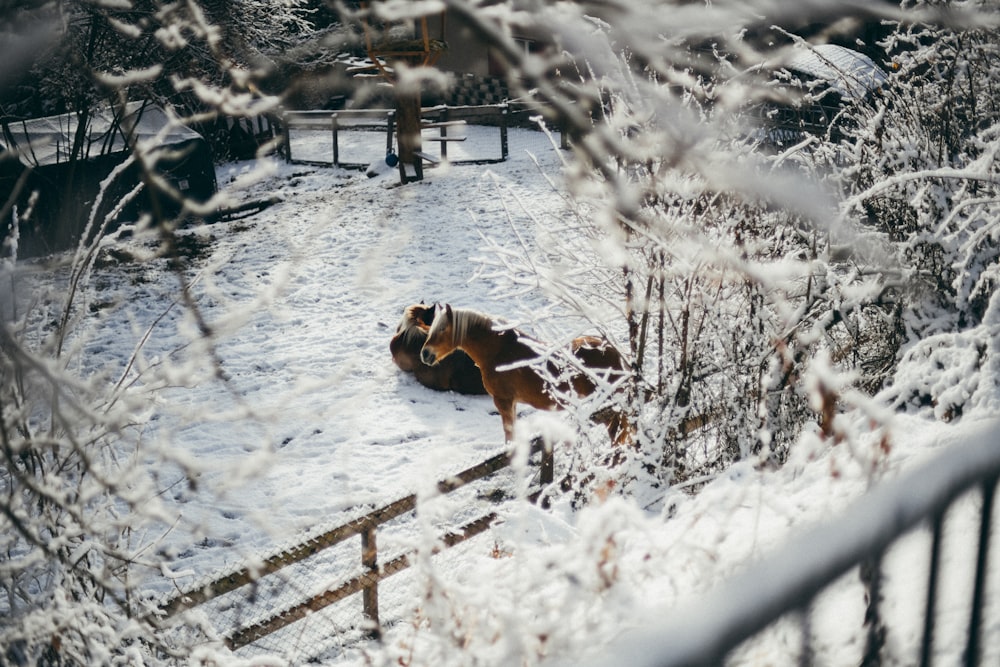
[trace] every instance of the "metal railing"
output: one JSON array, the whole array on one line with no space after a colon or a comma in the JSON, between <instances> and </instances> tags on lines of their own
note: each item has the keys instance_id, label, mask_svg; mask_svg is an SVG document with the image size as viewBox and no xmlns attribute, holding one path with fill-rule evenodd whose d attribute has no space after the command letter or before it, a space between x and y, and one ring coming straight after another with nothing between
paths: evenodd
<instances>
[{"instance_id":1,"label":"metal railing","mask_svg":"<svg viewBox=\"0 0 1000 667\"><path fill-rule=\"evenodd\" d=\"M667 667L740 664L733 654L746 642L784 618L797 619L802 639L797 663L810 666L816 657L811 609L816 598L841 577L857 568L868 599L863 623L864 643L861 665L884 663L891 629L883 617L883 561L888 550L904 536L923 527L931 532L928 581L922 616L919 654L910 660L895 656L899 664L932 664L942 582L942 551L947 514L957 501L972 493L980 496L974 579L969 603L964 647L936 647L957 654L954 664L983 665L986 596L994 498L1000 473L1000 422L992 421L969 431L965 443L947 447L929 464L872 490L837 519L791 539L778 553L746 569L692 606L668 613L673 622L638 630L606 650L606 658L595 660L594 665L629 665L633 667Z\"/></svg>"}]
</instances>

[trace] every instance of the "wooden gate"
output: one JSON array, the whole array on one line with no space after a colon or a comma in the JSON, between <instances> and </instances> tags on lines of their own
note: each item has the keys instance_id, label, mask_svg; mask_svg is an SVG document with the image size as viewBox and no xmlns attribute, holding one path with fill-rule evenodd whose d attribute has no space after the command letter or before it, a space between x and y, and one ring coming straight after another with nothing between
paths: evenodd
<instances>
[{"instance_id":1,"label":"wooden gate","mask_svg":"<svg viewBox=\"0 0 1000 667\"><path fill-rule=\"evenodd\" d=\"M369 628L369 636L380 635L378 589L379 582L410 567L410 556L403 554L384 562L378 561L377 532L379 526L415 510L417 505L417 494L410 494L263 559L251 566L245 566L218 576L194 589L177 594L160 605L161 615L166 618L257 582L266 576L303 561L354 536L360 536L362 573L320 593L247 626L223 634L226 645L233 650L246 646L315 612L357 593L362 593L361 613ZM436 484L438 493L446 495L475 481L488 477L510 465L513 452L502 452ZM496 513L489 512L443 535L440 541L442 549L447 549L487 530L496 518ZM536 442L530 454L541 452L540 488L529 495L533 503L553 480L553 450Z\"/></svg>"}]
</instances>

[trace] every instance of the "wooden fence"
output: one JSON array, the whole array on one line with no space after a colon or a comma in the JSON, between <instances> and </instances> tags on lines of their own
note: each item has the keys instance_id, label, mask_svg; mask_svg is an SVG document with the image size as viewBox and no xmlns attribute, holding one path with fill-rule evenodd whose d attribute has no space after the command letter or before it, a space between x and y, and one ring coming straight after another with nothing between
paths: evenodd
<instances>
[{"instance_id":1,"label":"wooden fence","mask_svg":"<svg viewBox=\"0 0 1000 667\"><path fill-rule=\"evenodd\" d=\"M369 162L357 162L343 159L339 134L346 130L365 130L385 133L386 155L393 151L395 135L395 112L390 109L329 110L284 111L278 119L284 137L283 154L289 162L311 164L331 164L336 167L365 169ZM423 136L424 143L438 143L440 157L421 152L423 160L432 164L448 159L448 144L467 140L464 135L451 132L469 124L497 126L499 138L499 155L494 157L480 157L450 160L451 164L488 164L506 161L509 156L508 127L510 112L507 104L465 107L443 106L421 108L421 130L433 132L432 136ZM331 137L331 162L304 159L293 156L289 133L294 130L328 130Z\"/></svg>"},{"instance_id":2,"label":"wooden fence","mask_svg":"<svg viewBox=\"0 0 1000 667\"><path fill-rule=\"evenodd\" d=\"M217 576L208 582L169 598L159 607L162 617L169 617L259 581L263 577L305 560L354 536L360 536L360 556L363 572L347 579L338 585L248 626L224 634L226 645L233 650L248 645L317 611L360 592L362 596L361 612L371 628L370 635L380 635L378 589L379 582L410 567L410 558L405 553L380 563L377 545L378 526L416 510L417 494L410 494L266 558L254 564ZM488 477L510 465L513 453L503 452L438 482L437 491L444 496L475 481ZM487 530L496 518L496 513L489 512L444 535L440 540L443 550L457 545ZM539 478L542 490L553 481L554 461L552 449L535 443L530 454L541 453ZM535 502L542 491L538 490L528 497Z\"/></svg>"}]
</instances>

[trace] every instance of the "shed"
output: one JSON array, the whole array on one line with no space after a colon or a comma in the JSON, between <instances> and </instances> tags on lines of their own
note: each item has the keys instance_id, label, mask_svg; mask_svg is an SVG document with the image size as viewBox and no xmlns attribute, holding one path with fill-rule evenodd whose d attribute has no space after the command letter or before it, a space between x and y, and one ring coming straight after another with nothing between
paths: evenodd
<instances>
[{"instance_id":1,"label":"shed","mask_svg":"<svg viewBox=\"0 0 1000 667\"><path fill-rule=\"evenodd\" d=\"M145 188L115 215L110 227L135 220L144 212L158 213L158 217L174 217L183 211L182 198L204 203L217 191L213 157L209 145L199 133L171 119L161 107L146 101L127 104L123 114L108 108L98 109L85 116L84 129L80 131L80 115L67 114L27 120L3 121L0 139L0 208L14 195L14 203L23 213L32 194L38 194L28 226L19 230L19 257L34 256L67 249L80 240L105 179L131 155L126 137L128 128L133 128L138 141L152 146L157 171L175 191L176 197L160 192L152 194ZM94 219L101 222L141 180L141 170L132 163L106 185ZM10 215L1 223L5 239L10 234L12 219ZM24 187L17 186L24 179Z\"/></svg>"},{"instance_id":2,"label":"shed","mask_svg":"<svg viewBox=\"0 0 1000 667\"><path fill-rule=\"evenodd\" d=\"M849 106L866 104L889 83L889 75L866 55L839 45L821 44L798 47L781 69L773 73L772 85L782 93L777 101L771 101L750 109L751 114L760 120L761 129L751 135L767 146L786 147L800 141L808 134L827 138L836 143L844 139L844 126L852 120L841 117L841 111ZM799 97L795 93L808 93Z\"/></svg>"}]
</instances>

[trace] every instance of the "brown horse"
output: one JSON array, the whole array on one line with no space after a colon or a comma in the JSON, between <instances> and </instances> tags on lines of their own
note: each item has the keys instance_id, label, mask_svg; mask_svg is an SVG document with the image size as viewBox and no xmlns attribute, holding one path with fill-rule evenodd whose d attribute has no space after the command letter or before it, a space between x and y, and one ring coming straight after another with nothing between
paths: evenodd
<instances>
[{"instance_id":1,"label":"brown horse","mask_svg":"<svg viewBox=\"0 0 1000 667\"><path fill-rule=\"evenodd\" d=\"M570 368L572 364L566 364L568 380L558 380L554 386L549 378L561 378L560 369L551 359L546 365L547 374L534 362L540 356L530 338L513 329L498 329L493 319L475 311L438 305L421 352L421 358L426 365L443 364L457 349L466 352L480 369L485 387L492 397L502 419L505 439L512 441L517 403L524 403L539 409L550 410L563 408L558 396L573 393L579 396L589 396L598 387L595 378L613 383L625 375L627 367L620 354L604 339L588 336L572 340L571 353L588 372ZM607 426L613 441L622 430L623 418L618 412L601 411L605 415L597 419Z\"/></svg>"},{"instance_id":2,"label":"brown horse","mask_svg":"<svg viewBox=\"0 0 1000 667\"><path fill-rule=\"evenodd\" d=\"M444 391L449 390L465 394L482 395L487 393L479 370L471 359L464 353L453 355L445 363L434 366L425 365L420 359L420 352L426 339L426 333L433 319L434 307L421 304L414 304L404 309L403 316L391 341L389 347L394 362L401 370L413 373L416 380L421 384L432 389Z\"/></svg>"}]
</instances>

